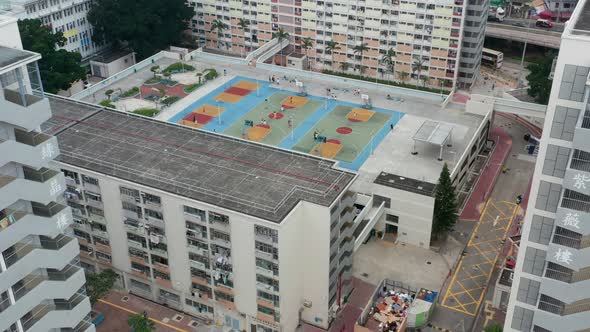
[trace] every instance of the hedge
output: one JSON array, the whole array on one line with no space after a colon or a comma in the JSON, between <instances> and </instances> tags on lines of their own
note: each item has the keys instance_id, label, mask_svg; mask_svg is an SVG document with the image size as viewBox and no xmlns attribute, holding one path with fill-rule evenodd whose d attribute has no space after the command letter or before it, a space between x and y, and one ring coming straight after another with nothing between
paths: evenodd
<instances>
[{"instance_id":1,"label":"hedge","mask_svg":"<svg viewBox=\"0 0 590 332\"><path fill-rule=\"evenodd\" d=\"M132 97L138 95L140 91L138 87L134 87L124 92L120 95L121 98L125 98Z\"/></svg>"},{"instance_id":2,"label":"hedge","mask_svg":"<svg viewBox=\"0 0 590 332\"><path fill-rule=\"evenodd\" d=\"M204 76L206 80L210 80L215 79L218 75L217 71L213 68L212 68L204 70L207 72Z\"/></svg>"},{"instance_id":3,"label":"hedge","mask_svg":"<svg viewBox=\"0 0 590 332\"><path fill-rule=\"evenodd\" d=\"M165 98L160 102L164 105L167 106L169 106L182 98L178 97L179 96L170 96Z\"/></svg>"},{"instance_id":4,"label":"hedge","mask_svg":"<svg viewBox=\"0 0 590 332\"><path fill-rule=\"evenodd\" d=\"M203 84L195 83L194 84L186 85L184 88L184 92L189 93L195 90Z\"/></svg>"},{"instance_id":5,"label":"hedge","mask_svg":"<svg viewBox=\"0 0 590 332\"><path fill-rule=\"evenodd\" d=\"M153 108L141 108L133 111L134 114L137 114L142 115L148 117L154 117L159 112L157 109Z\"/></svg>"},{"instance_id":6,"label":"hedge","mask_svg":"<svg viewBox=\"0 0 590 332\"><path fill-rule=\"evenodd\" d=\"M116 109L116 106L109 100L104 100L100 102L99 105L106 107L107 107L111 108Z\"/></svg>"},{"instance_id":7,"label":"hedge","mask_svg":"<svg viewBox=\"0 0 590 332\"><path fill-rule=\"evenodd\" d=\"M445 89L439 89L417 86L412 84L406 83L396 82L387 80L379 79L374 79L367 77L359 75L339 72L328 70L323 70L322 73L330 75L343 77L347 78L360 80L374 83L378 83L393 86L424 91L428 92L437 93L441 93L441 90L446 93L449 93L449 91Z\"/></svg>"},{"instance_id":8,"label":"hedge","mask_svg":"<svg viewBox=\"0 0 590 332\"><path fill-rule=\"evenodd\" d=\"M165 72L172 73L179 73L193 71L196 69L193 66L179 62L170 65L163 70L162 73L167 73Z\"/></svg>"}]
</instances>

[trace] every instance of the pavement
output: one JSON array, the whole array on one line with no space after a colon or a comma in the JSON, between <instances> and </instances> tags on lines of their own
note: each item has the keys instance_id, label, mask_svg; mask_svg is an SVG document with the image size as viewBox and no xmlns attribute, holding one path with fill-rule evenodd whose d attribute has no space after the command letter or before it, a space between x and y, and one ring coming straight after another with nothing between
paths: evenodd
<instances>
[{"instance_id":1,"label":"pavement","mask_svg":"<svg viewBox=\"0 0 590 332\"><path fill-rule=\"evenodd\" d=\"M521 137L530 130L511 119L496 116L494 125L504 130L512 141L505 163L507 169L506 173L500 172L494 183L489 184L493 188L482 209L478 221L460 220L450 236L460 241L465 240L465 253L459 260L452 272L451 278L444 285L437 305L430 320L431 327L422 328L422 331L436 331L444 329L454 332L471 331L477 316L481 313L483 318L478 321L478 327L485 326L487 316L489 322L501 320L501 314L492 311L486 301L491 301L492 291L496 278L496 265L502 261L503 241L510 230L510 227L525 211L513 202L518 194L525 193L530 187L530 182L534 169L534 161L524 156L524 148L526 144ZM483 198L475 196L480 203Z\"/></svg>"},{"instance_id":2,"label":"pavement","mask_svg":"<svg viewBox=\"0 0 590 332\"><path fill-rule=\"evenodd\" d=\"M105 319L97 328L97 332L129 331L130 329L127 323L128 317L133 314L147 312L149 319L155 323L155 328L154 332L179 332L208 331L207 327L194 320L194 318L186 314L161 305L127 293L112 290L94 305L93 310L97 311L105 315ZM196 323L195 327L188 324Z\"/></svg>"}]
</instances>

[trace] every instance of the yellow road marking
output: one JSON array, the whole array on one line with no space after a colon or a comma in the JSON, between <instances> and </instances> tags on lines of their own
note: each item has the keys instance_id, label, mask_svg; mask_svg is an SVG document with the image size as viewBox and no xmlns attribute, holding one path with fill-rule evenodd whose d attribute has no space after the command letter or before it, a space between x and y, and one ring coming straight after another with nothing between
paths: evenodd
<instances>
[{"instance_id":1,"label":"yellow road marking","mask_svg":"<svg viewBox=\"0 0 590 332\"><path fill-rule=\"evenodd\" d=\"M467 289L461 282L457 280L458 284L465 290L463 292L455 293L453 294L456 296L462 293L466 293L473 301L476 301L476 299L471 295Z\"/></svg>"},{"instance_id":2,"label":"yellow road marking","mask_svg":"<svg viewBox=\"0 0 590 332\"><path fill-rule=\"evenodd\" d=\"M100 302L116 308L127 312L133 314L138 314L138 312L136 312L127 308L118 305L102 299L97 300ZM189 331L181 329L163 322L156 319L150 317L149 320L161 325L172 329L179 332L189 332Z\"/></svg>"}]
</instances>

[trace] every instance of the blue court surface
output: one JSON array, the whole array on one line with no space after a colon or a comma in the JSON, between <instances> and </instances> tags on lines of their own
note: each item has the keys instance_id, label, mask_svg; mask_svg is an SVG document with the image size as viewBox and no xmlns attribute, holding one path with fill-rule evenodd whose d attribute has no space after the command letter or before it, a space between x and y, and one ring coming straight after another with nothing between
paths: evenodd
<instances>
[{"instance_id":1,"label":"blue court surface","mask_svg":"<svg viewBox=\"0 0 590 332\"><path fill-rule=\"evenodd\" d=\"M281 89L275 85L271 86L268 81L259 81L245 77L236 77L193 103L172 117L168 121L176 124L193 115L199 109L208 109L207 115L201 115L204 121L196 120L191 126L236 137L321 156L339 161L340 166L357 171L390 130L403 117L405 113L372 107L369 111L362 110L361 105L337 100L329 100L323 97L308 95L303 98L298 96L295 92ZM316 143L313 137L316 132L327 138L329 146L322 148L322 143ZM283 85L289 83L282 81Z\"/></svg>"}]
</instances>

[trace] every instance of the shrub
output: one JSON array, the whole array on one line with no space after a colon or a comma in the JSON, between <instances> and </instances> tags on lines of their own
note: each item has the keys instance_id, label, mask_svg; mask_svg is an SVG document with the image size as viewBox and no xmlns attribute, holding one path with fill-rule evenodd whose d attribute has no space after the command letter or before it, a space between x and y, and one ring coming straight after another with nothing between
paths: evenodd
<instances>
[{"instance_id":1,"label":"shrub","mask_svg":"<svg viewBox=\"0 0 590 332\"><path fill-rule=\"evenodd\" d=\"M134 87L124 92L120 95L121 98L125 98L132 97L138 95L140 91L138 87Z\"/></svg>"},{"instance_id":2,"label":"shrub","mask_svg":"<svg viewBox=\"0 0 590 332\"><path fill-rule=\"evenodd\" d=\"M100 102L99 105L106 107L107 107L111 108L116 109L116 106L113 104L112 104L110 100L104 100Z\"/></svg>"},{"instance_id":3,"label":"shrub","mask_svg":"<svg viewBox=\"0 0 590 332\"><path fill-rule=\"evenodd\" d=\"M171 64L162 71L164 73L181 73L185 72L194 71L195 69L193 66L179 62Z\"/></svg>"},{"instance_id":4,"label":"shrub","mask_svg":"<svg viewBox=\"0 0 590 332\"><path fill-rule=\"evenodd\" d=\"M141 108L133 111L134 114L142 115L148 117L153 117L158 114L159 111L157 109L153 108Z\"/></svg>"},{"instance_id":5,"label":"shrub","mask_svg":"<svg viewBox=\"0 0 590 332\"><path fill-rule=\"evenodd\" d=\"M203 84L195 83L193 84L191 84L184 87L184 92L189 93L195 90Z\"/></svg>"},{"instance_id":6,"label":"shrub","mask_svg":"<svg viewBox=\"0 0 590 332\"><path fill-rule=\"evenodd\" d=\"M407 83L395 82L387 80L379 79L374 79L367 77L359 75L339 72L328 70L323 70L322 73L337 76L354 79L361 80L374 83L376 82L382 84L412 89L418 90L435 93L440 93L442 89L446 93L450 92L448 90L444 89L431 88L418 86L411 84Z\"/></svg>"},{"instance_id":7,"label":"shrub","mask_svg":"<svg viewBox=\"0 0 590 332\"><path fill-rule=\"evenodd\" d=\"M206 72L205 76L204 76L206 80L210 80L215 79L218 75L217 71L213 68L212 68L204 70L206 71Z\"/></svg>"},{"instance_id":8,"label":"shrub","mask_svg":"<svg viewBox=\"0 0 590 332\"><path fill-rule=\"evenodd\" d=\"M182 98L178 97L179 96L170 96L165 98L160 102L164 105L167 106L169 106Z\"/></svg>"},{"instance_id":9,"label":"shrub","mask_svg":"<svg viewBox=\"0 0 590 332\"><path fill-rule=\"evenodd\" d=\"M149 85L154 85L160 83L160 79L157 77L152 77L150 78L144 82L144 84Z\"/></svg>"},{"instance_id":10,"label":"shrub","mask_svg":"<svg viewBox=\"0 0 590 332\"><path fill-rule=\"evenodd\" d=\"M111 95L115 92L111 89L105 91L105 95L110 99Z\"/></svg>"}]
</instances>

